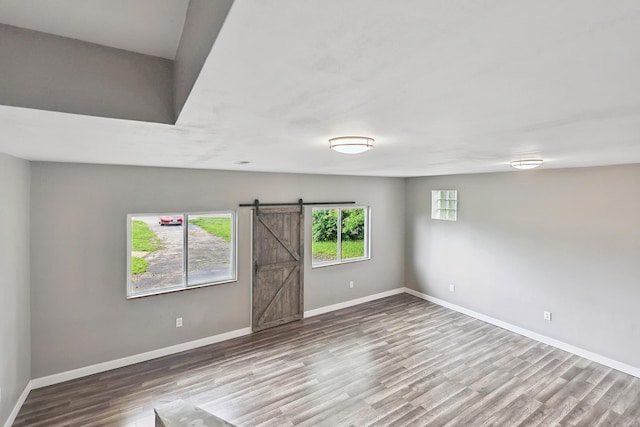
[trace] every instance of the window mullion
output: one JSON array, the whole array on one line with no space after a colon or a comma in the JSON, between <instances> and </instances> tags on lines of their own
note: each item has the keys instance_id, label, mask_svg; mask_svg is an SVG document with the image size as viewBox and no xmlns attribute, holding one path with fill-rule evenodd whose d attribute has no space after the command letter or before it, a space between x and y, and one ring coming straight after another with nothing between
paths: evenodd
<instances>
[{"instance_id":1,"label":"window mullion","mask_svg":"<svg viewBox=\"0 0 640 427\"><path fill-rule=\"evenodd\" d=\"M342 262L342 249L341 251L342 245L342 210L340 207L338 210L337 238L337 260L338 262Z\"/></svg>"},{"instance_id":2,"label":"window mullion","mask_svg":"<svg viewBox=\"0 0 640 427\"><path fill-rule=\"evenodd\" d=\"M183 273L182 275L183 279L183 287L186 288L188 287L188 233L189 215L184 213L183 218L184 218L183 223Z\"/></svg>"}]
</instances>

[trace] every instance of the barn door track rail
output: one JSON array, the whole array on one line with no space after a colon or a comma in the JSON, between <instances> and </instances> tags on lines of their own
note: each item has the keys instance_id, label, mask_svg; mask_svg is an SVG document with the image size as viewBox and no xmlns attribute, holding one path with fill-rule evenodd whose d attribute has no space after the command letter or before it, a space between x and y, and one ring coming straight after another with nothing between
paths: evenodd
<instances>
[{"instance_id":1,"label":"barn door track rail","mask_svg":"<svg viewBox=\"0 0 640 427\"><path fill-rule=\"evenodd\" d=\"M239 204L240 207L254 207L256 210L256 214L259 215L259 211L260 207L290 206L300 206L300 209L302 212L303 206L310 205L340 205L355 204L355 201L349 201L327 202L304 202L301 197L298 202L286 203L260 203L259 199L255 199L253 203L249 203Z\"/></svg>"}]
</instances>

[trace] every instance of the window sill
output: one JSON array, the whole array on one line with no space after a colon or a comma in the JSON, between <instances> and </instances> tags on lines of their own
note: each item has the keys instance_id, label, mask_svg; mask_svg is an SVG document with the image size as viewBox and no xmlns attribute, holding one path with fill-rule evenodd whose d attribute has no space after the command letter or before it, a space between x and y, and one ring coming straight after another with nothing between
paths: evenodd
<instances>
[{"instance_id":1,"label":"window sill","mask_svg":"<svg viewBox=\"0 0 640 427\"><path fill-rule=\"evenodd\" d=\"M137 293L132 295L127 295L126 299L134 299L147 297L151 296L171 293L213 286L230 283L236 282L239 280L236 278L227 280L190 286L186 287L175 287L149 291Z\"/></svg>"},{"instance_id":2,"label":"window sill","mask_svg":"<svg viewBox=\"0 0 640 427\"><path fill-rule=\"evenodd\" d=\"M340 265L347 264L355 263L356 262L367 261L371 260L371 257L364 257L360 258L357 258L340 261L329 261L325 263L322 263L312 264L311 268L314 269Z\"/></svg>"}]
</instances>

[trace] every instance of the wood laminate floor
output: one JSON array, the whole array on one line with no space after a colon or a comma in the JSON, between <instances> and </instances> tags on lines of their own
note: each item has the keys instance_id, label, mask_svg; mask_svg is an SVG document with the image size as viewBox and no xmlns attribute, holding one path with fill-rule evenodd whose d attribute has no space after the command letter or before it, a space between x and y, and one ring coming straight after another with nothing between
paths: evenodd
<instances>
[{"instance_id":1,"label":"wood laminate floor","mask_svg":"<svg viewBox=\"0 0 640 427\"><path fill-rule=\"evenodd\" d=\"M406 294L401 294L225 342L31 391L13 426L153 426L153 406L177 399L184 399L238 426L358 426L362 425L461 426L489 425L504 426L605 425L640 426L640 379L488 324Z\"/></svg>"}]
</instances>

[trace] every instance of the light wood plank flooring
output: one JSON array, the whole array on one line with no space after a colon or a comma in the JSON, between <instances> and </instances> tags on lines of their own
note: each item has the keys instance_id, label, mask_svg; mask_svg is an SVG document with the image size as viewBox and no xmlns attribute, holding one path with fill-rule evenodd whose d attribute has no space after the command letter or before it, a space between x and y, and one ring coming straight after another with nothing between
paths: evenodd
<instances>
[{"instance_id":1,"label":"light wood plank flooring","mask_svg":"<svg viewBox=\"0 0 640 427\"><path fill-rule=\"evenodd\" d=\"M14 426L153 426L153 406L181 398L239 426L359 426L363 425L460 426L490 425L501 426L603 425L640 426L640 379L628 375L406 294L401 294L221 343L32 391L17 418Z\"/></svg>"}]
</instances>

